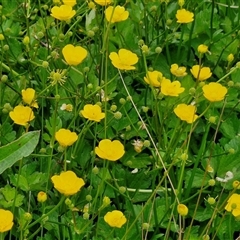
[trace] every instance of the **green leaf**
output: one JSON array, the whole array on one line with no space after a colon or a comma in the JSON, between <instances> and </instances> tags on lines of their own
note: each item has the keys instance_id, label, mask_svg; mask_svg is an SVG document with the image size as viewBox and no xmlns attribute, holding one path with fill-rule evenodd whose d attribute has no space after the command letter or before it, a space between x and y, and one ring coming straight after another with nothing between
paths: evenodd
<instances>
[{"instance_id":1,"label":"green leaf","mask_svg":"<svg viewBox=\"0 0 240 240\"><path fill-rule=\"evenodd\" d=\"M40 132L38 131L33 131L25 134L15 141L0 148L0 174L2 174L5 170L9 168L19 160L30 155L34 150L39 140Z\"/></svg>"}]
</instances>

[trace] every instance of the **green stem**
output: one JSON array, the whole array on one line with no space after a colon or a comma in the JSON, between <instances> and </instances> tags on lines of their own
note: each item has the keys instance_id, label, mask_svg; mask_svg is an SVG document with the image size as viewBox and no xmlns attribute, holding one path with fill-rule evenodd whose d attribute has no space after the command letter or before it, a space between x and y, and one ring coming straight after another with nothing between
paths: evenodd
<instances>
[{"instance_id":1,"label":"green stem","mask_svg":"<svg viewBox=\"0 0 240 240\"><path fill-rule=\"evenodd\" d=\"M63 195L60 200L58 204L54 207L47 213L42 215L42 216L32 223L33 224L28 225L27 229L29 229L41 221L55 211L59 208L66 198L64 195Z\"/></svg>"}]
</instances>

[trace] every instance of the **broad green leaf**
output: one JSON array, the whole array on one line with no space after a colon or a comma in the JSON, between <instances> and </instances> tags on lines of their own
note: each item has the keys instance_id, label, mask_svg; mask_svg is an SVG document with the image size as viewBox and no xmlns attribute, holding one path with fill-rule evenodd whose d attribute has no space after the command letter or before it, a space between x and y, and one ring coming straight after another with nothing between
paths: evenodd
<instances>
[{"instance_id":1,"label":"broad green leaf","mask_svg":"<svg viewBox=\"0 0 240 240\"><path fill-rule=\"evenodd\" d=\"M34 150L39 140L40 132L38 131L33 131L25 134L15 141L0 148L0 174L2 174L5 170L9 168L19 160L30 155Z\"/></svg>"}]
</instances>

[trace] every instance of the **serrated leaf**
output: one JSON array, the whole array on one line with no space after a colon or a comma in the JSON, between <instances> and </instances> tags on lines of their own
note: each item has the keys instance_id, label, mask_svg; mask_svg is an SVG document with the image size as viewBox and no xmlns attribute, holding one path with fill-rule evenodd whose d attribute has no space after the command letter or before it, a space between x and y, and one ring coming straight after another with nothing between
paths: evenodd
<instances>
[{"instance_id":1,"label":"serrated leaf","mask_svg":"<svg viewBox=\"0 0 240 240\"><path fill-rule=\"evenodd\" d=\"M15 141L0 148L0 174L2 174L5 170L9 168L18 161L24 157L26 157L30 155L34 150L39 141L40 131L33 131L25 134Z\"/></svg>"}]
</instances>

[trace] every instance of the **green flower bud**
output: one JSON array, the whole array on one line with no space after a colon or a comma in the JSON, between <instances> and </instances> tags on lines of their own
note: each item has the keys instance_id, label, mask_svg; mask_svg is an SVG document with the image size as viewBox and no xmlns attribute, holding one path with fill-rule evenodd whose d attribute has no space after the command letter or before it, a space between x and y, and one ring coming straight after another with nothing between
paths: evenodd
<instances>
[{"instance_id":1,"label":"green flower bud","mask_svg":"<svg viewBox=\"0 0 240 240\"><path fill-rule=\"evenodd\" d=\"M214 179L210 179L208 182L209 187L210 186L214 186L216 182Z\"/></svg>"},{"instance_id":2,"label":"green flower bud","mask_svg":"<svg viewBox=\"0 0 240 240\"><path fill-rule=\"evenodd\" d=\"M122 118L122 113L118 111L114 113L114 118L118 120Z\"/></svg>"},{"instance_id":3,"label":"green flower bud","mask_svg":"<svg viewBox=\"0 0 240 240\"><path fill-rule=\"evenodd\" d=\"M8 81L8 76L6 75L2 75L1 80L1 81L5 83L6 82Z\"/></svg>"},{"instance_id":4,"label":"green flower bud","mask_svg":"<svg viewBox=\"0 0 240 240\"><path fill-rule=\"evenodd\" d=\"M117 110L117 106L115 105L111 105L110 110L114 112Z\"/></svg>"},{"instance_id":5,"label":"green flower bud","mask_svg":"<svg viewBox=\"0 0 240 240\"><path fill-rule=\"evenodd\" d=\"M126 192L126 187L122 186L120 188L119 186L119 191L122 195L123 194Z\"/></svg>"},{"instance_id":6,"label":"green flower bud","mask_svg":"<svg viewBox=\"0 0 240 240\"><path fill-rule=\"evenodd\" d=\"M86 195L86 201L90 202L91 200L92 202L92 196L90 195Z\"/></svg>"},{"instance_id":7,"label":"green flower bud","mask_svg":"<svg viewBox=\"0 0 240 240\"><path fill-rule=\"evenodd\" d=\"M160 47L156 47L155 50L156 53L159 54L162 52L162 48Z\"/></svg>"},{"instance_id":8,"label":"green flower bud","mask_svg":"<svg viewBox=\"0 0 240 240\"><path fill-rule=\"evenodd\" d=\"M125 105L126 101L124 98L120 98L119 103L123 105L124 103Z\"/></svg>"}]
</instances>

